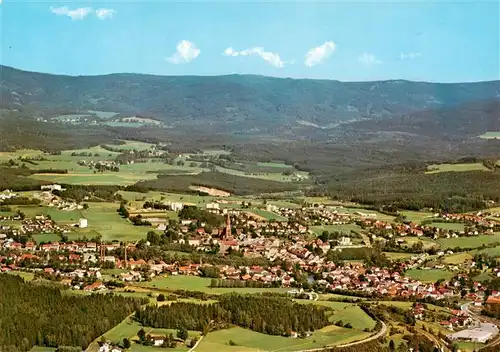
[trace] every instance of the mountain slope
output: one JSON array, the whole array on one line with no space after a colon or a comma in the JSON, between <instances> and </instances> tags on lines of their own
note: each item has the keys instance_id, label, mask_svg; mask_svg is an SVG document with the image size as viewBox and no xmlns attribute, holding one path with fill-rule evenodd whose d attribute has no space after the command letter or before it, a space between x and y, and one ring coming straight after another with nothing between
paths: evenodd
<instances>
[{"instance_id":1,"label":"mountain slope","mask_svg":"<svg viewBox=\"0 0 500 352\"><path fill-rule=\"evenodd\" d=\"M254 128L261 130L274 130L282 126L298 126L302 125L329 128L339 123L367 119L385 119L412 112L454 106L461 103L500 96L500 81L473 83L443 84L402 81L356 82L343 82L324 80L288 79L243 75L211 76L161 76L130 74L117 74L98 76L66 76L22 71L10 67L0 66L1 95L0 108L13 108L28 107L43 110L91 110L111 111L126 114L141 114L156 117L176 126L210 125L215 129L229 131L245 131Z\"/></svg>"}]
</instances>

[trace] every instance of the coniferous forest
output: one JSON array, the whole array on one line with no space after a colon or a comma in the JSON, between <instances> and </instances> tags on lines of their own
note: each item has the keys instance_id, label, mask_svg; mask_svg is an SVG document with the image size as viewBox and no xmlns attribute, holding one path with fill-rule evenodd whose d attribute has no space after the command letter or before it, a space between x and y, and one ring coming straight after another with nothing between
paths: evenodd
<instances>
[{"instance_id":1,"label":"coniferous forest","mask_svg":"<svg viewBox=\"0 0 500 352\"><path fill-rule=\"evenodd\" d=\"M56 287L38 284L27 283L21 278L13 275L1 274L0 279L0 350L17 351L28 351L35 345L51 347L66 346L79 346L84 349L96 338L112 328L140 306L141 301L110 294L95 294L88 296L78 296L67 294Z\"/></svg>"},{"instance_id":2,"label":"coniferous forest","mask_svg":"<svg viewBox=\"0 0 500 352\"><path fill-rule=\"evenodd\" d=\"M254 295L228 294L220 297L218 302L213 304L200 304L180 302L158 307L147 306L146 308L137 311L135 317L143 325L158 328L171 328L203 331L208 325L215 326L223 326L232 324L259 332L274 335L285 335L295 331L299 333L311 331L322 328L330 324L328 320L328 308L319 306L298 304L287 298L265 295L258 296Z\"/></svg>"}]
</instances>

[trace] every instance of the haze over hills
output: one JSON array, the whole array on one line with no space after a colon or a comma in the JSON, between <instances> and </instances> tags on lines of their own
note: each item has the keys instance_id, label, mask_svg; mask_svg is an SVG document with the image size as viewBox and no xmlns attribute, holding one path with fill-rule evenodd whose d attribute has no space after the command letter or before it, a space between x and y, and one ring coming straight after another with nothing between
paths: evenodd
<instances>
[{"instance_id":1,"label":"haze over hills","mask_svg":"<svg viewBox=\"0 0 500 352\"><path fill-rule=\"evenodd\" d=\"M221 132L275 131L279 129L330 129L342 123L371 119L384 120L427 110L438 111L470 102L498 99L500 95L500 81L442 84L398 80L367 82L346 82L306 79L286 79L247 75L207 76L160 76L136 74L115 74L99 76L66 76L24 71L1 65L1 108L29 108L42 113L61 110L72 112L91 110L110 111L122 114L148 116L159 119L174 127L196 127L200 125Z\"/></svg>"}]
</instances>

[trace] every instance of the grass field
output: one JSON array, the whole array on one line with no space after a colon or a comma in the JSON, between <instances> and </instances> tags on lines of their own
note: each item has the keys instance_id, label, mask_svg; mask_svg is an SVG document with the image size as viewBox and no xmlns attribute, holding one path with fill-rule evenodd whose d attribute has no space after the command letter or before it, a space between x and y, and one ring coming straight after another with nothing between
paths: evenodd
<instances>
[{"instance_id":1,"label":"grass field","mask_svg":"<svg viewBox=\"0 0 500 352\"><path fill-rule=\"evenodd\" d=\"M199 352L246 352L269 351L279 352L292 351L296 351L315 348L320 348L326 345L332 345L350 342L366 338L370 334L354 329L346 329L334 326L329 326L325 328L314 332L310 337L303 339L268 335L237 327L229 329L221 330L209 333L202 341L196 351ZM230 339L238 345L236 346L229 346Z\"/></svg>"},{"instance_id":2,"label":"grass field","mask_svg":"<svg viewBox=\"0 0 500 352\"><path fill-rule=\"evenodd\" d=\"M159 192L152 192L144 193L124 191L119 191L123 198L131 202L135 201L136 199L140 199L145 198L148 200L160 201L169 202L180 202L189 204L202 205L207 203L211 203L216 198L211 196L203 196L188 194L183 194Z\"/></svg>"},{"instance_id":3,"label":"grass field","mask_svg":"<svg viewBox=\"0 0 500 352\"><path fill-rule=\"evenodd\" d=\"M495 132L489 131L491 132L486 132L486 133L480 136L479 137L483 139L500 139L500 132Z\"/></svg>"},{"instance_id":4,"label":"grass field","mask_svg":"<svg viewBox=\"0 0 500 352\"><path fill-rule=\"evenodd\" d=\"M213 288L207 287L210 285L211 279L194 276L180 276L157 277L148 282L141 282L136 285L147 288L152 288L174 290L178 290L180 289L185 290L198 291L216 294L232 292L245 293L277 292L286 292L287 288Z\"/></svg>"},{"instance_id":5,"label":"grass field","mask_svg":"<svg viewBox=\"0 0 500 352\"><path fill-rule=\"evenodd\" d=\"M35 346L29 351L32 352L52 352L56 351L56 348L47 347Z\"/></svg>"},{"instance_id":6,"label":"grass field","mask_svg":"<svg viewBox=\"0 0 500 352\"><path fill-rule=\"evenodd\" d=\"M61 237L57 234L39 234L35 235L32 235L32 236L36 243L37 243L46 242L44 243L60 241L61 239Z\"/></svg>"},{"instance_id":7,"label":"grass field","mask_svg":"<svg viewBox=\"0 0 500 352\"><path fill-rule=\"evenodd\" d=\"M457 253L450 255L446 256L443 261L447 264L460 264L472 259L473 257L472 255L466 252L460 252L462 253Z\"/></svg>"},{"instance_id":8,"label":"grass field","mask_svg":"<svg viewBox=\"0 0 500 352\"><path fill-rule=\"evenodd\" d=\"M417 254L413 253L406 253L388 252L384 252L385 255L391 260L404 260L408 259Z\"/></svg>"},{"instance_id":9,"label":"grass field","mask_svg":"<svg viewBox=\"0 0 500 352\"><path fill-rule=\"evenodd\" d=\"M495 257L500 257L500 246L495 247L478 250L477 253L484 253L490 256Z\"/></svg>"},{"instance_id":10,"label":"grass field","mask_svg":"<svg viewBox=\"0 0 500 352\"><path fill-rule=\"evenodd\" d=\"M481 343L467 342L458 342L458 344L460 351L465 352L470 352L477 351L481 348L485 346L486 345ZM499 139L500 137L500 136L498 137Z\"/></svg>"},{"instance_id":11,"label":"grass field","mask_svg":"<svg viewBox=\"0 0 500 352\"><path fill-rule=\"evenodd\" d=\"M16 271L8 271L7 273L14 275L15 275L22 277L25 281L32 281L34 278L34 273L30 272Z\"/></svg>"},{"instance_id":12,"label":"grass field","mask_svg":"<svg viewBox=\"0 0 500 352\"><path fill-rule=\"evenodd\" d=\"M328 318L331 322L335 322L341 319L343 323L350 323L353 327L355 329L363 330L367 328L372 330L375 326L376 322L362 310L359 306L355 305L351 305L337 311L332 315ZM336 302L328 302L331 303L338 303Z\"/></svg>"},{"instance_id":13,"label":"grass field","mask_svg":"<svg viewBox=\"0 0 500 352\"><path fill-rule=\"evenodd\" d=\"M483 245L486 245L498 242L500 244L500 237L496 235L481 235L479 236L473 236L453 238L441 238L437 240L438 244L444 249L449 248L459 247L468 248L479 248Z\"/></svg>"},{"instance_id":14,"label":"grass field","mask_svg":"<svg viewBox=\"0 0 500 352\"><path fill-rule=\"evenodd\" d=\"M455 172L478 171L489 171L489 169L485 167L482 163L464 163L462 164L437 164L429 165L426 172L428 174L438 173L445 172Z\"/></svg>"},{"instance_id":15,"label":"grass field","mask_svg":"<svg viewBox=\"0 0 500 352\"><path fill-rule=\"evenodd\" d=\"M270 162L258 162L257 164L258 166L267 167L284 168L293 168L293 166L282 163Z\"/></svg>"},{"instance_id":16,"label":"grass field","mask_svg":"<svg viewBox=\"0 0 500 352\"><path fill-rule=\"evenodd\" d=\"M423 221L433 217L434 214L429 212L409 211L400 211L400 214L405 216L407 220L416 223L420 223Z\"/></svg>"},{"instance_id":17,"label":"grass field","mask_svg":"<svg viewBox=\"0 0 500 352\"><path fill-rule=\"evenodd\" d=\"M268 220L285 221L289 220L287 218L277 214L270 212L266 210L258 209L251 209L250 212L255 214Z\"/></svg>"},{"instance_id":18,"label":"grass field","mask_svg":"<svg viewBox=\"0 0 500 352\"><path fill-rule=\"evenodd\" d=\"M358 225L354 224L342 224L340 225L327 225L311 226L310 229L311 230L318 235L322 235L323 231L328 231L329 233L334 232L339 232L343 233L350 234L351 231L359 232L361 229Z\"/></svg>"},{"instance_id":19,"label":"grass field","mask_svg":"<svg viewBox=\"0 0 500 352\"><path fill-rule=\"evenodd\" d=\"M150 149L153 145L153 144L137 141L125 140L120 141L124 143L124 144L115 145L115 144L109 146L113 148L127 150L145 150Z\"/></svg>"},{"instance_id":20,"label":"grass field","mask_svg":"<svg viewBox=\"0 0 500 352\"><path fill-rule=\"evenodd\" d=\"M88 228L80 229L76 229L74 233L68 235L68 237L73 238L85 236L89 238L101 235L103 240L107 241L111 241L115 240L120 241L124 240L131 241L135 241L146 237L147 232L153 229L152 227L142 226L134 226L127 220L121 217L117 212L118 204L112 203L89 203L89 209L81 211L83 217L88 220Z\"/></svg>"},{"instance_id":21,"label":"grass field","mask_svg":"<svg viewBox=\"0 0 500 352\"><path fill-rule=\"evenodd\" d=\"M407 271L406 270L405 275L422 282L435 282L440 279L448 280L452 278L455 274L453 272L441 269L433 269L425 270L415 269L411 269Z\"/></svg>"},{"instance_id":22,"label":"grass field","mask_svg":"<svg viewBox=\"0 0 500 352\"><path fill-rule=\"evenodd\" d=\"M402 246L410 247L415 243L422 242L425 249L433 247L438 247L438 244L430 238L422 236L423 237L413 237L406 236L402 237L398 237L397 239L401 239L405 241L404 245Z\"/></svg>"},{"instance_id":23,"label":"grass field","mask_svg":"<svg viewBox=\"0 0 500 352\"><path fill-rule=\"evenodd\" d=\"M437 228L449 230L457 232L463 232L465 229L465 224L463 223L443 222L433 222L429 225Z\"/></svg>"},{"instance_id":24,"label":"grass field","mask_svg":"<svg viewBox=\"0 0 500 352\"><path fill-rule=\"evenodd\" d=\"M252 173L248 173L238 170L231 169L218 166L216 166L217 171L233 175L251 178L263 179L267 180L283 182L292 182L294 178L290 175L284 175L280 172ZM300 174L306 179L309 177L307 172L300 172L298 171L294 174Z\"/></svg>"}]
</instances>

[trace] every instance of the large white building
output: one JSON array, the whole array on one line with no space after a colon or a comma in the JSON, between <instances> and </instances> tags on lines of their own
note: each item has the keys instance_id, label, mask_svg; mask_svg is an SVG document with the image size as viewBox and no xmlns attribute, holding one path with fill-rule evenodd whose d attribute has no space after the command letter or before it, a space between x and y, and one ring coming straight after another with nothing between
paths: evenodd
<instances>
[{"instance_id":1,"label":"large white building","mask_svg":"<svg viewBox=\"0 0 500 352\"><path fill-rule=\"evenodd\" d=\"M88 223L87 219L83 218L79 219L79 228L86 228L88 227Z\"/></svg>"},{"instance_id":2,"label":"large white building","mask_svg":"<svg viewBox=\"0 0 500 352\"><path fill-rule=\"evenodd\" d=\"M496 325L487 323L481 323L479 327L463 330L450 335L448 336L452 340L458 340L475 342L484 343L491 339L499 333L499 329Z\"/></svg>"}]
</instances>

